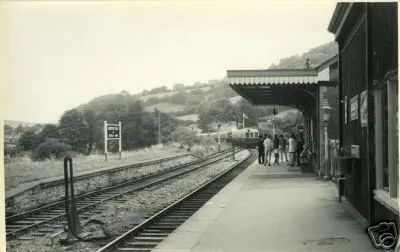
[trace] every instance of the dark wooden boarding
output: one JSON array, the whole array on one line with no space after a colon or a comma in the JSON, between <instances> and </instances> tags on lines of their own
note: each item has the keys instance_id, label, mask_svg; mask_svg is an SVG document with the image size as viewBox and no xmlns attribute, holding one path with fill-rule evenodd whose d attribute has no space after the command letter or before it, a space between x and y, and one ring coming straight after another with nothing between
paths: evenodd
<instances>
[{"instance_id":1,"label":"dark wooden boarding","mask_svg":"<svg viewBox=\"0 0 400 252\"><path fill-rule=\"evenodd\" d=\"M359 157L354 160L352 173L347 175L345 195L350 202L366 219L370 223L385 219L398 219L398 211L390 207L390 202L395 201L397 191L395 178L397 169L393 169L390 178L390 193L386 196L393 198L383 202L377 193L386 190L382 176L383 172L395 158L389 158L390 154L391 139L398 137L389 137L388 129L388 109L392 108L386 104L380 111L376 111L377 102L388 97L378 98L377 94L382 90L383 96L387 95L387 88L391 85L395 85L397 90L398 47L397 16L397 3L338 3L328 28L330 32L334 33L339 46L339 86L340 142L343 147L359 146ZM366 92L367 108L365 115L366 123L361 122L361 94ZM359 103L358 108L354 111L358 118L348 118L351 114L351 103ZM392 111L389 115L396 114L398 111ZM391 80L387 79L390 74L393 78Z\"/></svg>"}]
</instances>

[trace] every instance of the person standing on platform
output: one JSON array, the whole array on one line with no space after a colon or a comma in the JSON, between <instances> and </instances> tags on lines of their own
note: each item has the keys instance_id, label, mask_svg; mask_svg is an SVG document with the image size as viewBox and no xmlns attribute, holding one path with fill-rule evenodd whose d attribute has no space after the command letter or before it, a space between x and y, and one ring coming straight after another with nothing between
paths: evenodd
<instances>
[{"instance_id":1,"label":"person standing on platform","mask_svg":"<svg viewBox=\"0 0 400 252\"><path fill-rule=\"evenodd\" d=\"M296 156L297 166L300 166L300 155L304 148L304 140L302 134L299 134L298 137L296 149Z\"/></svg>"},{"instance_id":2,"label":"person standing on platform","mask_svg":"<svg viewBox=\"0 0 400 252\"><path fill-rule=\"evenodd\" d=\"M272 140L268 137L270 136L266 134L265 136L264 145L265 154L264 165L266 165L268 161L268 165L271 166L271 165L270 161L273 148L273 144Z\"/></svg>"},{"instance_id":3,"label":"person standing on platform","mask_svg":"<svg viewBox=\"0 0 400 252\"><path fill-rule=\"evenodd\" d=\"M279 140L278 135L275 135L273 141L274 157L274 164L280 165L279 164Z\"/></svg>"},{"instance_id":4,"label":"person standing on platform","mask_svg":"<svg viewBox=\"0 0 400 252\"><path fill-rule=\"evenodd\" d=\"M265 156L264 151L264 140L262 136L262 135L259 136L258 147L258 154L259 154L258 158L259 164L264 164L264 154Z\"/></svg>"},{"instance_id":5,"label":"person standing on platform","mask_svg":"<svg viewBox=\"0 0 400 252\"><path fill-rule=\"evenodd\" d=\"M285 156L286 163L287 161L288 163L287 150L286 152L287 146L287 142L286 138L282 135L280 135L279 140L279 150L280 154L281 162L285 162L283 160L283 156Z\"/></svg>"},{"instance_id":6,"label":"person standing on platform","mask_svg":"<svg viewBox=\"0 0 400 252\"><path fill-rule=\"evenodd\" d=\"M288 148L290 163L289 165L292 166L294 166L295 158L296 145L295 136L293 133L290 138L288 140L288 144L289 148Z\"/></svg>"}]
</instances>

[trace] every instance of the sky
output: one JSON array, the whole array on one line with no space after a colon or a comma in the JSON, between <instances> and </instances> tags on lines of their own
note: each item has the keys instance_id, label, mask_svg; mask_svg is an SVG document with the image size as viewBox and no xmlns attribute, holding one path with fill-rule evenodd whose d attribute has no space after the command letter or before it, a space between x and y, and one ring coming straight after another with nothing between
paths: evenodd
<instances>
[{"instance_id":1,"label":"sky","mask_svg":"<svg viewBox=\"0 0 400 252\"><path fill-rule=\"evenodd\" d=\"M113 93L118 93L125 90L132 94L164 85L171 88L175 83L193 84L198 81L203 83L213 79L224 79L227 69L265 69L282 58L303 53L314 47L334 40L334 36L328 32L327 28L335 7L335 2L323 2L293 3L252 1L248 2L235 1L189 2L91 1L87 2L79 1L10 1L3 2L4 34L5 84L3 88L4 104L4 119L40 123L54 123L58 121L63 112L85 103L98 96Z\"/></svg>"}]
</instances>

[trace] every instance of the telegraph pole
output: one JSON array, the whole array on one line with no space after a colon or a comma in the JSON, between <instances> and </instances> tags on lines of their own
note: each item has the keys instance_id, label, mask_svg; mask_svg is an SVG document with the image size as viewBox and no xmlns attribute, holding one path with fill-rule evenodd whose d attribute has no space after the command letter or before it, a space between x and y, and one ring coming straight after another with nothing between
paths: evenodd
<instances>
[{"instance_id":1,"label":"telegraph pole","mask_svg":"<svg viewBox=\"0 0 400 252\"><path fill-rule=\"evenodd\" d=\"M161 144L161 124L160 120L161 122L160 115L160 111L158 111L158 144Z\"/></svg>"},{"instance_id":2,"label":"telegraph pole","mask_svg":"<svg viewBox=\"0 0 400 252\"><path fill-rule=\"evenodd\" d=\"M104 121L104 147L105 161L107 161L108 150L107 149L107 142L108 138L107 133L107 121Z\"/></svg>"},{"instance_id":3,"label":"telegraph pole","mask_svg":"<svg viewBox=\"0 0 400 252\"><path fill-rule=\"evenodd\" d=\"M276 115L273 115L272 123L273 129L273 139L275 135L274 121L274 116Z\"/></svg>"},{"instance_id":4,"label":"telegraph pole","mask_svg":"<svg viewBox=\"0 0 400 252\"><path fill-rule=\"evenodd\" d=\"M221 125L219 120L218 119L218 124L217 125L218 129L217 133L218 143L218 152L220 152L221 143L220 140L220 127Z\"/></svg>"},{"instance_id":5,"label":"telegraph pole","mask_svg":"<svg viewBox=\"0 0 400 252\"><path fill-rule=\"evenodd\" d=\"M122 155L122 127L121 122L118 123L119 127L119 158L121 161Z\"/></svg>"}]
</instances>

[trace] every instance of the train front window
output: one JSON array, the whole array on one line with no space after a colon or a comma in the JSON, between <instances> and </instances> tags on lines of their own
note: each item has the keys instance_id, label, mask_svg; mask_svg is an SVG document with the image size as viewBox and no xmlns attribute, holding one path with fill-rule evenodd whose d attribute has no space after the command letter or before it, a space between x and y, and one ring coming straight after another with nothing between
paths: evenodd
<instances>
[{"instance_id":1,"label":"train front window","mask_svg":"<svg viewBox=\"0 0 400 252\"><path fill-rule=\"evenodd\" d=\"M249 136L249 133L247 132L246 131L245 135L248 139Z\"/></svg>"}]
</instances>

